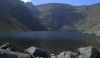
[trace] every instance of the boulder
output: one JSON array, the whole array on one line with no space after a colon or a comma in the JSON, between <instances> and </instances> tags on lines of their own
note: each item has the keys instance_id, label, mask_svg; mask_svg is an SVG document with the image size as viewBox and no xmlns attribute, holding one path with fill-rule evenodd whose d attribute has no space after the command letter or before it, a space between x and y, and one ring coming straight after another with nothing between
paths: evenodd
<instances>
[{"instance_id":1,"label":"boulder","mask_svg":"<svg viewBox=\"0 0 100 58\"><path fill-rule=\"evenodd\" d=\"M30 47L24 50L31 55L33 57L40 57L49 58L49 57L48 53L43 50L32 46L33 47Z\"/></svg>"},{"instance_id":2,"label":"boulder","mask_svg":"<svg viewBox=\"0 0 100 58\"><path fill-rule=\"evenodd\" d=\"M55 54L51 54L50 58L56 58Z\"/></svg>"},{"instance_id":3,"label":"boulder","mask_svg":"<svg viewBox=\"0 0 100 58\"><path fill-rule=\"evenodd\" d=\"M65 56L65 52L61 52L58 56L57 54L57 58L64 58Z\"/></svg>"},{"instance_id":4,"label":"boulder","mask_svg":"<svg viewBox=\"0 0 100 58\"><path fill-rule=\"evenodd\" d=\"M10 51L4 49L0 49L0 58L30 58L32 57L28 54L16 52Z\"/></svg>"},{"instance_id":5,"label":"boulder","mask_svg":"<svg viewBox=\"0 0 100 58\"><path fill-rule=\"evenodd\" d=\"M11 51L15 51L15 48L12 46L11 46L9 42L7 43L3 44L5 45L0 46L0 49L5 49Z\"/></svg>"},{"instance_id":6,"label":"boulder","mask_svg":"<svg viewBox=\"0 0 100 58\"><path fill-rule=\"evenodd\" d=\"M78 54L70 51L65 51L67 52L63 52L58 55L57 58L77 58L78 56Z\"/></svg>"},{"instance_id":7,"label":"boulder","mask_svg":"<svg viewBox=\"0 0 100 58\"><path fill-rule=\"evenodd\" d=\"M81 55L79 55L78 58L83 58L83 56Z\"/></svg>"},{"instance_id":8,"label":"boulder","mask_svg":"<svg viewBox=\"0 0 100 58\"><path fill-rule=\"evenodd\" d=\"M8 48L10 44L8 43L3 44L5 45L0 46L0 49L7 49Z\"/></svg>"},{"instance_id":9,"label":"boulder","mask_svg":"<svg viewBox=\"0 0 100 58\"><path fill-rule=\"evenodd\" d=\"M100 58L99 53L100 55L99 50L98 51L95 47L91 46L89 47L83 47L78 49L78 52L81 53L79 54L83 56L83 58Z\"/></svg>"}]
</instances>

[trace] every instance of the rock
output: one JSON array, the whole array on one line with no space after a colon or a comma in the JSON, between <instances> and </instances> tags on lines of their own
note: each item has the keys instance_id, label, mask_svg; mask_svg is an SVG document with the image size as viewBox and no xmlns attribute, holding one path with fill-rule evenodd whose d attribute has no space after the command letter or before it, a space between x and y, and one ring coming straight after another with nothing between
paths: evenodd
<instances>
[{"instance_id":1,"label":"rock","mask_svg":"<svg viewBox=\"0 0 100 58\"><path fill-rule=\"evenodd\" d=\"M9 47L5 50L14 51L15 51L15 48L11 46L12 47Z\"/></svg>"},{"instance_id":2,"label":"rock","mask_svg":"<svg viewBox=\"0 0 100 58\"><path fill-rule=\"evenodd\" d=\"M30 47L24 50L29 54L24 53L16 52L10 50L14 48L8 44L10 43L7 43L1 46L0 47L0 58L100 58L100 50L98 50L94 47L92 46L79 48L77 53L75 52L68 51L62 52L61 53L57 55L53 54L52 53L50 57L48 54L48 53L41 49L34 47Z\"/></svg>"},{"instance_id":3,"label":"rock","mask_svg":"<svg viewBox=\"0 0 100 58\"><path fill-rule=\"evenodd\" d=\"M68 51L60 53L57 57L60 58L77 58L78 57L77 53L72 52Z\"/></svg>"},{"instance_id":4,"label":"rock","mask_svg":"<svg viewBox=\"0 0 100 58\"><path fill-rule=\"evenodd\" d=\"M5 45L0 46L0 49L5 49L11 51L15 51L15 48L8 43L3 44Z\"/></svg>"},{"instance_id":5,"label":"rock","mask_svg":"<svg viewBox=\"0 0 100 58\"><path fill-rule=\"evenodd\" d=\"M32 57L28 54L16 52L6 50L2 49L0 49L0 58L28 58Z\"/></svg>"},{"instance_id":6,"label":"rock","mask_svg":"<svg viewBox=\"0 0 100 58\"><path fill-rule=\"evenodd\" d=\"M57 54L57 58L64 58L65 56L65 52L61 52L58 56Z\"/></svg>"},{"instance_id":7,"label":"rock","mask_svg":"<svg viewBox=\"0 0 100 58\"><path fill-rule=\"evenodd\" d=\"M98 50L92 46L88 47L83 47L78 49L78 50L81 56L82 54L83 58L100 58L99 55L99 50Z\"/></svg>"},{"instance_id":8,"label":"rock","mask_svg":"<svg viewBox=\"0 0 100 58\"><path fill-rule=\"evenodd\" d=\"M68 51L64 53L67 53L65 54L65 58L77 58L78 57L77 53L72 52Z\"/></svg>"},{"instance_id":9,"label":"rock","mask_svg":"<svg viewBox=\"0 0 100 58\"><path fill-rule=\"evenodd\" d=\"M9 43L5 43L4 45L0 46L0 49L7 49L9 45Z\"/></svg>"},{"instance_id":10,"label":"rock","mask_svg":"<svg viewBox=\"0 0 100 58\"><path fill-rule=\"evenodd\" d=\"M41 57L48 58L49 57L48 53L41 49L34 47L30 47L27 49L24 50L31 55L33 57Z\"/></svg>"},{"instance_id":11,"label":"rock","mask_svg":"<svg viewBox=\"0 0 100 58\"><path fill-rule=\"evenodd\" d=\"M52 53L50 58L55 58L57 57L53 54Z\"/></svg>"},{"instance_id":12,"label":"rock","mask_svg":"<svg viewBox=\"0 0 100 58\"><path fill-rule=\"evenodd\" d=\"M78 58L83 58L83 56L81 55L79 55Z\"/></svg>"}]
</instances>

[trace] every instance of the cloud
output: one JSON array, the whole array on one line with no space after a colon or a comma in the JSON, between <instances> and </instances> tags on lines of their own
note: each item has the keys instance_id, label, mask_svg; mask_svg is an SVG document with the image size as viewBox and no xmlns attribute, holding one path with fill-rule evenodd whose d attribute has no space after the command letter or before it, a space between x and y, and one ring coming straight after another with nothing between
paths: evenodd
<instances>
[{"instance_id":1,"label":"cloud","mask_svg":"<svg viewBox=\"0 0 100 58\"><path fill-rule=\"evenodd\" d=\"M20 1L29 2L33 2L30 0L22 0Z\"/></svg>"}]
</instances>

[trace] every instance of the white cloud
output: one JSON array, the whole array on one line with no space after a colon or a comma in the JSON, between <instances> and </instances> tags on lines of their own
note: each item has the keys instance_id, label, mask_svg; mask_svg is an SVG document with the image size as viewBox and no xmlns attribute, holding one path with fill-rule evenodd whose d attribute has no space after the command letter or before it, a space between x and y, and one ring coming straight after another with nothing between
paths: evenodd
<instances>
[{"instance_id":1,"label":"white cloud","mask_svg":"<svg viewBox=\"0 0 100 58\"><path fill-rule=\"evenodd\" d=\"M22 0L20 1L29 2L33 2L30 0Z\"/></svg>"}]
</instances>

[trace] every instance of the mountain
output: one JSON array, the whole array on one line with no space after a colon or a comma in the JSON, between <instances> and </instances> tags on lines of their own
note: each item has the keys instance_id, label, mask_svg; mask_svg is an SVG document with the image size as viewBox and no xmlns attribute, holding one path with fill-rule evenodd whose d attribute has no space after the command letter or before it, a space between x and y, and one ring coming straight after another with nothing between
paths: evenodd
<instances>
[{"instance_id":1,"label":"mountain","mask_svg":"<svg viewBox=\"0 0 100 58\"><path fill-rule=\"evenodd\" d=\"M50 3L46 4L34 5L30 2L25 3L19 0L0 0L0 32L18 31L48 31L46 30L53 31L60 31L75 30L83 32L94 33L98 33L99 30L100 32L100 22L99 24L100 20L99 20L100 18L100 3L99 3L92 5L79 6L75 6L67 4L61 3Z\"/></svg>"},{"instance_id":2,"label":"mountain","mask_svg":"<svg viewBox=\"0 0 100 58\"><path fill-rule=\"evenodd\" d=\"M98 31L100 31L100 22L99 24L100 20L99 21L100 17L100 3L98 3L93 5L79 6L73 6L68 4L60 3L47 3L49 4L44 4L36 5L36 7L38 10L38 12L37 12L40 19L38 20L40 23L41 24L49 30L56 31L63 31L72 30L76 30L84 32L95 33ZM32 5L31 6L32 8Z\"/></svg>"},{"instance_id":3,"label":"mountain","mask_svg":"<svg viewBox=\"0 0 100 58\"><path fill-rule=\"evenodd\" d=\"M85 32L94 33L98 33L99 30L100 32L100 3L97 3L97 4L86 6L81 7L77 8L80 10L78 11L84 14L86 14L86 16L83 21L82 21L78 24L76 25L78 30L85 30Z\"/></svg>"},{"instance_id":4,"label":"mountain","mask_svg":"<svg viewBox=\"0 0 100 58\"><path fill-rule=\"evenodd\" d=\"M7 32L12 31L42 31L47 29L45 28L37 21L36 16L34 18L34 15L33 17L31 13L25 4L25 3L19 0L0 0L0 26L1 24L0 29L1 33L3 30L4 32L9 31Z\"/></svg>"},{"instance_id":5,"label":"mountain","mask_svg":"<svg viewBox=\"0 0 100 58\"><path fill-rule=\"evenodd\" d=\"M34 17L36 16L37 18L40 18L38 17L37 16L40 15L40 11L36 8L35 4L34 6L32 2L27 2L26 5L31 12Z\"/></svg>"},{"instance_id":6,"label":"mountain","mask_svg":"<svg viewBox=\"0 0 100 58\"><path fill-rule=\"evenodd\" d=\"M85 14L80 13L82 12L77 12L77 11L76 7L71 5L65 4L61 3L63 4L59 3L51 3L47 4L37 5L36 7L40 10L41 14L38 16L40 17L42 21L41 24L42 24L47 28L50 30L57 31L61 31L59 30L63 31L70 30L70 29L73 30L75 29L75 26L73 26L79 22L84 19L85 15Z\"/></svg>"},{"instance_id":7,"label":"mountain","mask_svg":"<svg viewBox=\"0 0 100 58\"><path fill-rule=\"evenodd\" d=\"M39 16L41 13L35 5L34 6L32 2L27 2L26 5L27 7L30 11L32 15L35 19L37 19L38 22L42 25L40 20L41 20Z\"/></svg>"}]
</instances>

